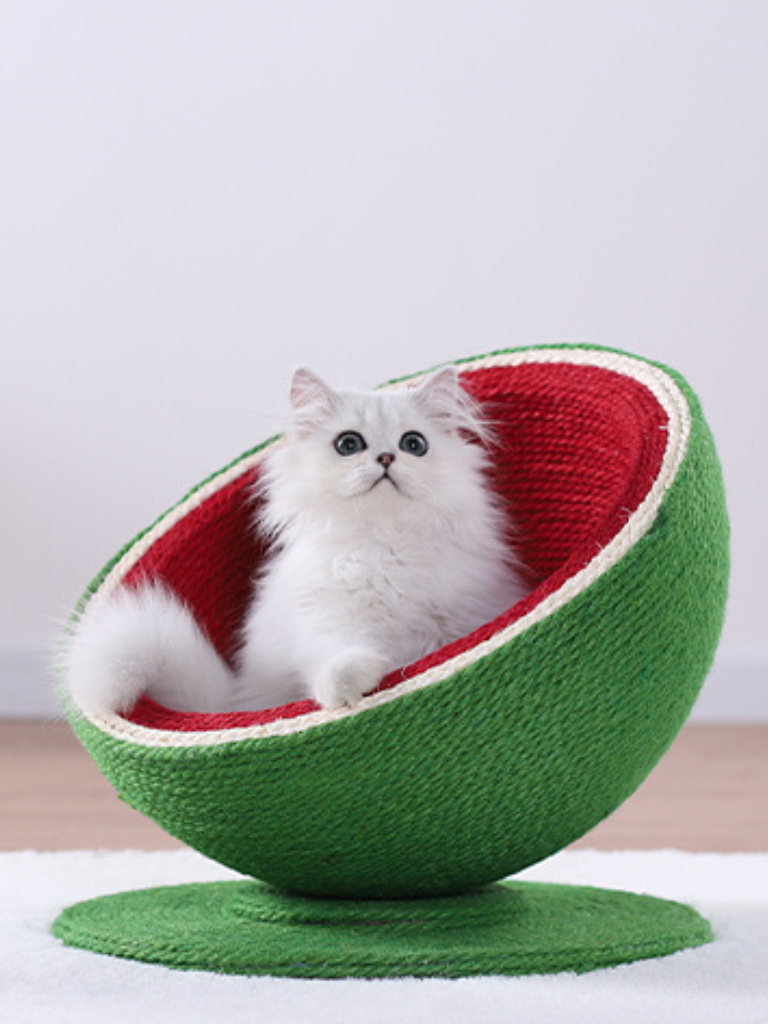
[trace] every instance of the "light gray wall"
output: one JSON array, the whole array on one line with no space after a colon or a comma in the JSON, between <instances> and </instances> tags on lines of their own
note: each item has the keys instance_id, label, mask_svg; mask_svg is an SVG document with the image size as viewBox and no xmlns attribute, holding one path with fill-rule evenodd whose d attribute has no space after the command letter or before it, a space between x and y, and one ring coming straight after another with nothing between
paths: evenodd
<instances>
[{"instance_id":1,"label":"light gray wall","mask_svg":"<svg viewBox=\"0 0 768 1024\"><path fill-rule=\"evenodd\" d=\"M91 574L124 542L202 477L278 427L292 367L306 362L340 383L367 385L450 358L528 342L587 340L622 347L676 366L701 394L724 463L734 530L732 593L717 685L707 689L715 718L738 706L746 715L764 713L768 656L765 623L768 288L767 4L740 0L502 3L299 0L22 3L0 0L0 545L0 713L45 707L39 655Z\"/></svg>"}]
</instances>

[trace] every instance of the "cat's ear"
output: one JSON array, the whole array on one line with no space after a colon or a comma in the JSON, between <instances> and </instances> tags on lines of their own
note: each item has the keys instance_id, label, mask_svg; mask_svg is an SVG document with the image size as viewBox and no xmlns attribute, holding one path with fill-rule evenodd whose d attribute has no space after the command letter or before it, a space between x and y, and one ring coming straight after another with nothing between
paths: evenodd
<instances>
[{"instance_id":1,"label":"cat's ear","mask_svg":"<svg viewBox=\"0 0 768 1024\"><path fill-rule=\"evenodd\" d=\"M337 407L338 398L335 392L319 377L309 369L299 368L293 375L290 392L290 398L295 427L301 432L311 432L332 416Z\"/></svg>"},{"instance_id":2,"label":"cat's ear","mask_svg":"<svg viewBox=\"0 0 768 1024\"><path fill-rule=\"evenodd\" d=\"M469 396L461 388L455 367L447 366L430 373L414 390L414 396L419 406L426 415L439 422L447 429L455 429L462 425L464 407Z\"/></svg>"},{"instance_id":3,"label":"cat's ear","mask_svg":"<svg viewBox=\"0 0 768 1024\"><path fill-rule=\"evenodd\" d=\"M452 365L434 371L421 382L414 391L414 395L421 407L427 414L438 418L453 417L459 402L459 392L460 388L456 369Z\"/></svg>"},{"instance_id":4,"label":"cat's ear","mask_svg":"<svg viewBox=\"0 0 768 1024\"><path fill-rule=\"evenodd\" d=\"M454 366L446 366L435 371L425 378L414 390L414 397L426 415L442 424L445 429L463 431L484 440L489 436L489 430L479 406L460 383L458 372Z\"/></svg>"}]
</instances>

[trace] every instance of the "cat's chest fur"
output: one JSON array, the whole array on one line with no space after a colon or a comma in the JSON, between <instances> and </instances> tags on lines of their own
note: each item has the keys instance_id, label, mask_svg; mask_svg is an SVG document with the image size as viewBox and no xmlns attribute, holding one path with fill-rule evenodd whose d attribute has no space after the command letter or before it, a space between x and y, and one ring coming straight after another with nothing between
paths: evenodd
<instances>
[{"instance_id":1,"label":"cat's chest fur","mask_svg":"<svg viewBox=\"0 0 768 1024\"><path fill-rule=\"evenodd\" d=\"M284 621L295 619L297 635L311 622L314 629L334 635L347 631L350 636L375 638L376 646L393 652L400 663L410 661L462 635L477 624L477 609L464 599L467 591L477 590L476 561L467 559L468 536L457 536L455 530L432 523L402 526L385 522L340 531L305 531L275 557L260 600L271 603ZM488 565L488 584L494 589L494 566Z\"/></svg>"},{"instance_id":2,"label":"cat's chest fur","mask_svg":"<svg viewBox=\"0 0 768 1024\"><path fill-rule=\"evenodd\" d=\"M435 582L440 575L440 559L445 556L445 545L438 544L430 536L395 535L388 538L361 537L357 542L347 542L341 550L332 545L324 553L316 549L307 557L316 559L319 577L315 581L324 599L332 599L335 591L341 599L352 599L373 610L388 611L401 607L403 602L430 607L441 590Z\"/></svg>"},{"instance_id":3,"label":"cat's chest fur","mask_svg":"<svg viewBox=\"0 0 768 1024\"><path fill-rule=\"evenodd\" d=\"M305 608L309 602L320 608L350 602L358 615L365 609L382 613L401 609L403 602L431 607L441 592L448 597L440 586L441 564L450 554L450 546L432 530L397 529L386 525L375 530L362 528L356 533L349 531L342 535L308 532L276 557L273 569L274 581L294 590L296 598Z\"/></svg>"}]
</instances>

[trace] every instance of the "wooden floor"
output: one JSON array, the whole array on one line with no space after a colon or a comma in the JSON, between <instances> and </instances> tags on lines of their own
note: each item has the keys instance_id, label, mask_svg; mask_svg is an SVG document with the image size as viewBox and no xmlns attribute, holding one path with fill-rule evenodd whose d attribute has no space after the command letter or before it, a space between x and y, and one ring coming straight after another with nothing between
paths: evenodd
<instances>
[{"instance_id":1,"label":"wooden floor","mask_svg":"<svg viewBox=\"0 0 768 1024\"><path fill-rule=\"evenodd\" d=\"M686 726L651 776L619 810L575 845L603 849L637 849L674 848L695 851L768 851L768 727L714 727ZM180 846L151 822L121 803L64 723L0 722L0 850L28 849L49 850L88 848L170 849Z\"/></svg>"}]
</instances>

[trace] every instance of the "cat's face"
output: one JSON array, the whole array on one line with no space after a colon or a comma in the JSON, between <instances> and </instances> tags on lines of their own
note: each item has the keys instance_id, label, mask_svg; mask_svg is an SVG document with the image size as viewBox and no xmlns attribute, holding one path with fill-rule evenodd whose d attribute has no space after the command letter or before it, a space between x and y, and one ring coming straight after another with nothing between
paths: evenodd
<instances>
[{"instance_id":1,"label":"cat's face","mask_svg":"<svg viewBox=\"0 0 768 1024\"><path fill-rule=\"evenodd\" d=\"M365 519L385 515L402 519L422 517L429 508L449 508L468 480L481 457L477 446L467 441L460 431L478 430L477 412L458 383L454 370L433 373L419 387L367 393L335 392L308 371L297 371L292 385L293 426L279 476L272 481L282 492L281 496L299 508L312 508L335 517L347 511Z\"/></svg>"},{"instance_id":2,"label":"cat's face","mask_svg":"<svg viewBox=\"0 0 768 1024\"><path fill-rule=\"evenodd\" d=\"M437 472L445 458L449 440L435 422L431 422L408 394L380 394L359 396L351 395L337 396L335 409L304 442L319 474L317 482L342 499L368 499L372 502L389 502L423 497L425 489L435 486Z\"/></svg>"}]
</instances>

